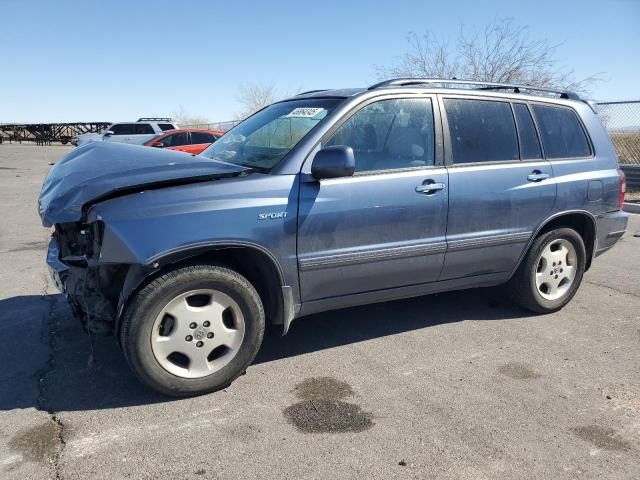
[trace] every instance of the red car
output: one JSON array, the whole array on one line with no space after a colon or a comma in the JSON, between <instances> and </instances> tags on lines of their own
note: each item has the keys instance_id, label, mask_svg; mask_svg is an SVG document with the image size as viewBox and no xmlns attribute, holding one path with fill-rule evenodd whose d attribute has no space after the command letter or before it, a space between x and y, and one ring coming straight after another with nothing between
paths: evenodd
<instances>
[{"instance_id":1,"label":"red car","mask_svg":"<svg viewBox=\"0 0 640 480\"><path fill-rule=\"evenodd\" d=\"M214 130L192 129L178 129L168 131L150 140L143 145L148 146L182 151L196 155L200 153L212 143L222 136L224 132Z\"/></svg>"}]
</instances>

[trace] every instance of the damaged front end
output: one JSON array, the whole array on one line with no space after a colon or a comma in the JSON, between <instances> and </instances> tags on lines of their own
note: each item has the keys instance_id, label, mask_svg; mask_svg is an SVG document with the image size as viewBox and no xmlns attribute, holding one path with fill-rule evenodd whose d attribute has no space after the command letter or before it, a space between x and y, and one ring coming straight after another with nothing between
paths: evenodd
<instances>
[{"instance_id":1,"label":"damaged front end","mask_svg":"<svg viewBox=\"0 0 640 480\"><path fill-rule=\"evenodd\" d=\"M91 142L72 151L54 165L45 179L38 201L38 211L44 227L55 227L48 253L48 264L58 287L66 296L76 316L80 318L86 330L93 333L113 333L116 329L116 322L130 293L155 267L146 265L149 256L131 249L143 250L147 244L142 233L138 242L128 244L114 228L123 212L135 216L136 212L125 204L111 214L111 223L94 211L122 197L141 198L143 193L191 184L203 183L244 174L249 170L245 167L174 151L106 142ZM136 222L130 222L125 229L125 233L136 232Z\"/></svg>"},{"instance_id":2,"label":"damaged front end","mask_svg":"<svg viewBox=\"0 0 640 480\"><path fill-rule=\"evenodd\" d=\"M101 244L104 229L101 221L88 224L74 223L56 224L48 249L47 262L56 286L66 297L74 314L81 322L85 330L91 333L105 335L112 334L114 330L118 300L121 285L126 274L126 268L122 265L99 264Z\"/></svg>"}]
</instances>

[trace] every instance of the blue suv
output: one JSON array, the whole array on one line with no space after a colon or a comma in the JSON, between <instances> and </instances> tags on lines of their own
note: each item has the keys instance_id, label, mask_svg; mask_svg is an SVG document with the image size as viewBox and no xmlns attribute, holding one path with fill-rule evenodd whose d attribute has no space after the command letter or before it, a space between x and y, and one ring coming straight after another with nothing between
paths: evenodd
<instances>
[{"instance_id":1,"label":"blue suv","mask_svg":"<svg viewBox=\"0 0 640 480\"><path fill-rule=\"evenodd\" d=\"M50 169L39 198L39 209L44 226L55 226L47 258L57 284L88 332L115 334L133 371L145 384L170 396L193 395L225 388L250 365L261 344L266 322L281 325L285 334L294 319L326 310L460 289L505 284L505 289L520 306L540 314L559 310L572 299L593 259L613 246L625 231L628 216L621 211L625 185L612 143L592 107L573 93L523 86L440 79L396 79L362 89L311 91L268 106L238 125L199 155L110 143L92 143L76 149Z\"/></svg>"}]
</instances>

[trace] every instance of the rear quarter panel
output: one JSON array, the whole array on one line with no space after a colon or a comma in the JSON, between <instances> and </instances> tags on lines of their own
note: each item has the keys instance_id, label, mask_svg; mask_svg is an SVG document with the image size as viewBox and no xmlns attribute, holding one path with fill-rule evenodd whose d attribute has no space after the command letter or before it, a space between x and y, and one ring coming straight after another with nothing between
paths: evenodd
<instances>
[{"instance_id":1,"label":"rear quarter panel","mask_svg":"<svg viewBox=\"0 0 640 480\"><path fill-rule=\"evenodd\" d=\"M593 152L593 156L589 158L567 159L557 159L551 160L554 177L557 184L557 196L554 211L559 212L570 210L586 210L596 216L608 212L618 210L619 178L617 170L618 166L615 149L600 119L587 104L577 102L571 105L576 111L581 119L591 140Z\"/></svg>"}]
</instances>

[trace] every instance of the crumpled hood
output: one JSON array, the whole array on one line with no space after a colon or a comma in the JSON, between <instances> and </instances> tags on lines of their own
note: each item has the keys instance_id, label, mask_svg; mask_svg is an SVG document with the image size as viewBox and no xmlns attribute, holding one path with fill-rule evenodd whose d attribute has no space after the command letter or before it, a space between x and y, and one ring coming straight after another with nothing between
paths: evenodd
<instances>
[{"instance_id":1,"label":"crumpled hood","mask_svg":"<svg viewBox=\"0 0 640 480\"><path fill-rule=\"evenodd\" d=\"M243 167L175 151L117 143L101 142L91 142L75 149L54 165L45 179L40 195L38 204L39 212L43 225L48 226L58 223L74 222L81 220L83 207L88 203L113 195L132 193L151 188L202 181L236 175L248 169Z\"/></svg>"}]
</instances>

